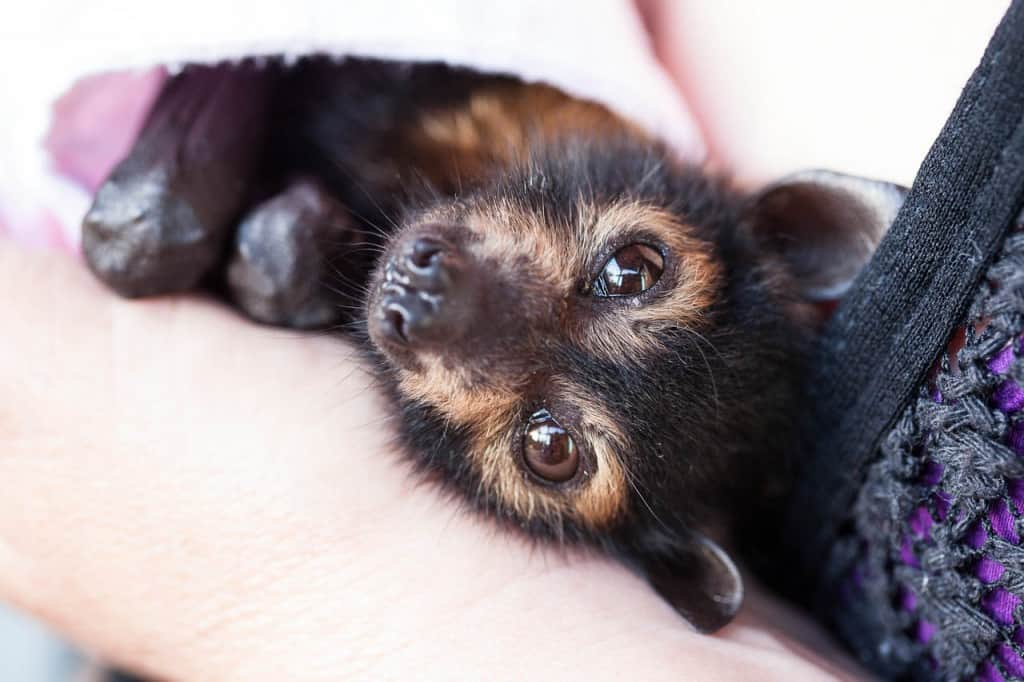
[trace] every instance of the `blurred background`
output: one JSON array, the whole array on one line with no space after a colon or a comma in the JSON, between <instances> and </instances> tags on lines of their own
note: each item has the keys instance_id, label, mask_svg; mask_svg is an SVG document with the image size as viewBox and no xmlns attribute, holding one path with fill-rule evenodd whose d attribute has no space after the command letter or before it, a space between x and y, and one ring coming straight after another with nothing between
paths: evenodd
<instances>
[{"instance_id":1,"label":"blurred background","mask_svg":"<svg viewBox=\"0 0 1024 682\"><path fill-rule=\"evenodd\" d=\"M65 644L53 633L34 621L0 604L0 679L4 682L83 682L81 675L81 657Z\"/></svg>"},{"instance_id":2,"label":"blurred background","mask_svg":"<svg viewBox=\"0 0 1024 682\"><path fill-rule=\"evenodd\" d=\"M820 166L909 185L1009 2L1005 0L860 0L856 2L816 2L812 0L771 0L764 2L716 2L709 0L639 0L662 56L699 117L719 164L754 182L765 182L794 170Z\"/></svg>"}]
</instances>

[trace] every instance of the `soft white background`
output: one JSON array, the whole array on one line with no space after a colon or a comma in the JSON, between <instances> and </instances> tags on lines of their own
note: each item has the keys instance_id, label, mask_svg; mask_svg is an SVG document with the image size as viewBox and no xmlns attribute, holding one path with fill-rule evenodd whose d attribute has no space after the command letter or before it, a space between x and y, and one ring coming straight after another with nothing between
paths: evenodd
<instances>
[{"instance_id":1,"label":"soft white background","mask_svg":"<svg viewBox=\"0 0 1024 682\"><path fill-rule=\"evenodd\" d=\"M800 168L823 167L909 184L981 54L996 24L1009 4L1008 0L744 0L670 0L662 3L661 29L665 31L664 54L682 81L711 138L711 145L724 164L759 182Z\"/></svg>"}]
</instances>

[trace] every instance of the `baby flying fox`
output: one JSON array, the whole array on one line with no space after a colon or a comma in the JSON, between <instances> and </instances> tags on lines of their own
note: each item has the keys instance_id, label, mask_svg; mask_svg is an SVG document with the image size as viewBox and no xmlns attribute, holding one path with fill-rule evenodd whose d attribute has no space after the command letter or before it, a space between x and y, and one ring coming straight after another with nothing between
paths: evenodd
<instances>
[{"instance_id":1,"label":"baby flying fox","mask_svg":"<svg viewBox=\"0 0 1024 682\"><path fill-rule=\"evenodd\" d=\"M96 275L127 296L155 295L212 283L259 321L301 327L353 326L394 401L403 449L418 467L462 495L473 507L541 538L593 546L619 557L641 572L701 631L713 631L733 617L743 596L739 574L722 545L732 547L769 529L788 491L791 429L804 359L822 315L816 301L835 297L867 258L902 200L898 188L826 173L803 174L750 196L678 159L656 139L597 104L574 99L550 87L436 65L310 59L293 66L244 64L187 69L167 83L131 153L102 187L84 223L84 251Z\"/></svg>"}]
</instances>

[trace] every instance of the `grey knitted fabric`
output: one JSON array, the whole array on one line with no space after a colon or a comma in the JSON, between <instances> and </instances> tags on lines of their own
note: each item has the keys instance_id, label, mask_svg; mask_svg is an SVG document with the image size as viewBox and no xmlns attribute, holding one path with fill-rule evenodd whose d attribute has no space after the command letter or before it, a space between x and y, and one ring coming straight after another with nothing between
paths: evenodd
<instances>
[{"instance_id":1,"label":"grey knitted fabric","mask_svg":"<svg viewBox=\"0 0 1024 682\"><path fill-rule=\"evenodd\" d=\"M938 360L929 381L883 440L878 458L870 468L844 530L827 563L828 607L841 633L863 659L883 676L922 679L979 679L987 682L1024 678L1024 434L1024 234L1020 227L1008 235L973 301L968 317L951 341L950 351Z\"/></svg>"}]
</instances>

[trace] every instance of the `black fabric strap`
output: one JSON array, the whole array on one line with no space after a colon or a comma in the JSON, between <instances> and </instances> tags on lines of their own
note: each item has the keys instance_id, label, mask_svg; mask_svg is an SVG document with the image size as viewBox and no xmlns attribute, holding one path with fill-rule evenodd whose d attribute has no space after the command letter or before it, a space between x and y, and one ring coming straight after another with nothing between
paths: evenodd
<instances>
[{"instance_id":1,"label":"black fabric strap","mask_svg":"<svg viewBox=\"0 0 1024 682\"><path fill-rule=\"evenodd\" d=\"M841 304L822 337L807 390L806 433L809 443L794 500L789 535L796 545L806 577L815 576L845 518L881 438L914 397L929 368L964 315L976 285L1010 224L1024 205L1024 0L1014 0L996 31L981 62L964 89L955 108L920 169L905 204L874 257Z\"/></svg>"}]
</instances>

